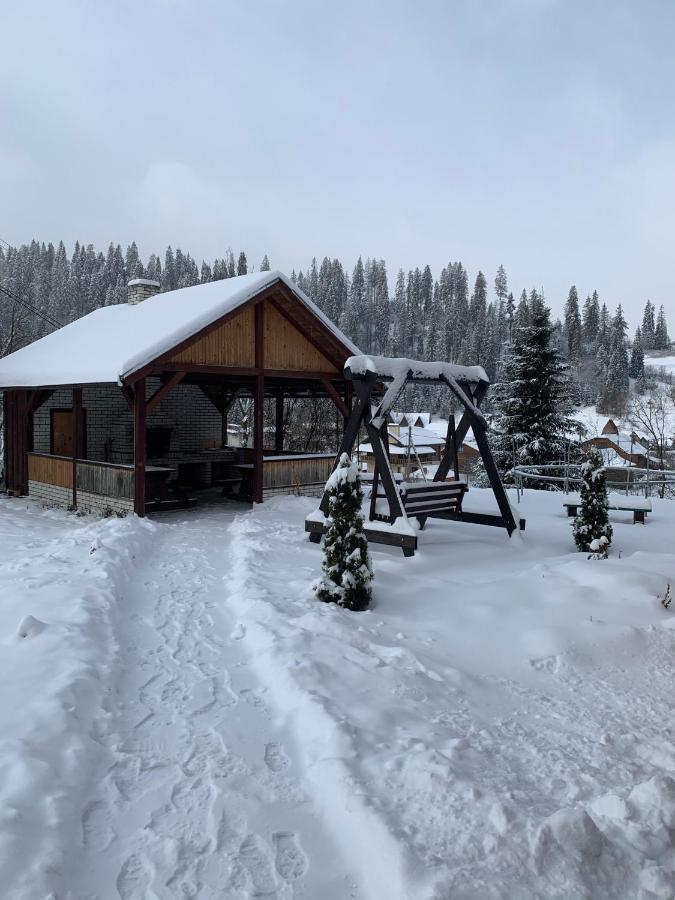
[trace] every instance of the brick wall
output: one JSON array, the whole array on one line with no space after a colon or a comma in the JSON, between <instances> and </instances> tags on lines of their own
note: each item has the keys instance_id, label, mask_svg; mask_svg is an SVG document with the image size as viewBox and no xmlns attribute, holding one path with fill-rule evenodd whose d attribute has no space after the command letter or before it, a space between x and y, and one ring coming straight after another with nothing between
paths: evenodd
<instances>
[{"instance_id":1,"label":"brick wall","mask_svg":"<svg viewBox=\"0 0 675 900\"><path fill-rule=\"evenodd\" d=\"M87 458L100 461L130 464L133 460L133 425L132 414L119 388L113 385L87 386L83 391L83 406L86 411L86 436ZM220 447L221 433L221 415L195 385L178 385L163 400L147 419L147 428L168 427L172 429L169 460L177 459L180 455L200 450L204 440L215 440ZM69 389L56 392L36 413L34 419L34 448L36 452L50 452L50 409L55 408L72 408L72 393ZM148 379L147 396L151 396L161 383L156 379Z\"/></svg>"}]
</instances>

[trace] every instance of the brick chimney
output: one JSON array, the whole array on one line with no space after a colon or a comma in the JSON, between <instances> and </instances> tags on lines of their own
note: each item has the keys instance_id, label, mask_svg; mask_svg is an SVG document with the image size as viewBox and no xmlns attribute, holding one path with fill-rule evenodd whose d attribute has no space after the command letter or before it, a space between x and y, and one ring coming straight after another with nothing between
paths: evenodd
<instances>
[{"instance_id":1,"label":"brick chimney","mask_svg":"<svg viewBox=\"0 0 675 900\"><path fill-rule=\"evenodd\" d=\"M138 278L128 281L128 302L131 306L137 304L160 291L160 284L158 281L142 278Z\"/></svg>"}]
</instances>

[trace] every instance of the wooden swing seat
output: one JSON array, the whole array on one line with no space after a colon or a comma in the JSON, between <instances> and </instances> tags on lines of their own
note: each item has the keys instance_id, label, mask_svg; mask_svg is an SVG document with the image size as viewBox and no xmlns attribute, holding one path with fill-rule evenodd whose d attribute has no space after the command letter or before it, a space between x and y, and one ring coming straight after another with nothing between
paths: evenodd
<instances>
[{"instance_id":1,"label":"wooden swing seat","mask_svg":"<svg viewBox=\"0 0 675 900\"><path fill-rule=\"evenodd\" d=\"M459 480L448 482L443 481L435 482L404 482L401 486L401 498L405 512L408 517L428 516L440 513L460 512L464 496L469 489L466 481Z\"/></svg>"}]
</instances>

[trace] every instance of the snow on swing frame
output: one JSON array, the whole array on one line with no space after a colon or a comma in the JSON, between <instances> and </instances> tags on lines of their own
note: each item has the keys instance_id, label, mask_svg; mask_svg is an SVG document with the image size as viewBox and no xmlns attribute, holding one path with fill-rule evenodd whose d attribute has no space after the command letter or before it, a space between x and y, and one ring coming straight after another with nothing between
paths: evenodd
<instances>
[{"instance_id":1,"label":"snow on swing frame","mask_svg":"<svg viewBox=\"0 0 675 900\"><path fill-rule=\"evenodd\" d=\"M344 452L351 457L361 427L365 427L375 458L370 515L364 530L369 541L401 547L405 556L412 556L417 548L417 533L408 519L416 518L422 530L428 518L440 518L506 528L510 537L517 529L524 530L525 523L510 504L495 465L487 438L487 423L479 407L489 388L489 381L482 366L461 366L443 362L429 362L409 359L362 355L350 357L344 367L345 378L353 383L356 397L352 412L347 422L334 467ZM464 410L457 428L451 416L442 459L432 481L422 485L409 483L398 486L391 469L388 451L387 419L406 385L413 383L438 384L448 387ZM457 471L457 447L464 439L470 427L473 431L499 510L498 514L471 512L461 508L468 485L459 479ZM326 490L318 509L306 518L305 527L311 541L318 543L327 526L329 504ZM380 478L389 509L388 516L377 513L376 506ZM455 481L445 481L452 464L454 464ZM378 404L373 412L373 400Z\"/></svg>"}]
</instances>

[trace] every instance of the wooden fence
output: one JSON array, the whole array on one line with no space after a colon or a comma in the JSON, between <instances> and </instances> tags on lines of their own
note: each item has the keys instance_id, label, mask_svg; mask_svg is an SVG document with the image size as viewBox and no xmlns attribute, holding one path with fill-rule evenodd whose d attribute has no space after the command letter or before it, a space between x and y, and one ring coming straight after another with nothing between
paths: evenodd
<instances>
[{"instance_id":1,"label":"wooden fence","mask_svg":"<svg viewBox=\"0 0 675 900\"><path fill-rule=\"evenodd\" d=\"M76 488L80 491L118 499L133 499L133 467L86 460L76 460L74 467L73 458L33 452L28 454L28 470L29 480L51 485L72 489L73 485L73 471L76 470Z\"/></svg>"},{"instance_id":2,"label":"wooden fence","mask_svg":"<svg viewBox=\"0 0 675 900\"><path fill-rule=\"evenodd\" d=\"M30 452L28 456L28 480L72 489L73 483L73 462L72 458Z\"/></svg>"},{"instance_id":3,"label":"wooden fence","mask_svg":"<svg viewBox=\"0 0 675 900\"><path fill-rule=\"evenodd\" d=\"M292 488L310 484L324 484L331 473L335 456L331 454L315 454L317 455L297 456L284 455L276 457L265 457L263 461L263 489L281 488L285 487Z\"/></svg>"},{"instance_id":4,"label":"wooden fence","mask_svg":"<svg viewBox=\"0 0 675 900\"><path fill-rule=\"evenodd\" d=\"M77 473L77 490L112 498L132 500L134 495L133 482L134 472L132 467L88 461L78 461L76 469Z\"/></svg>"}]
</instances>

